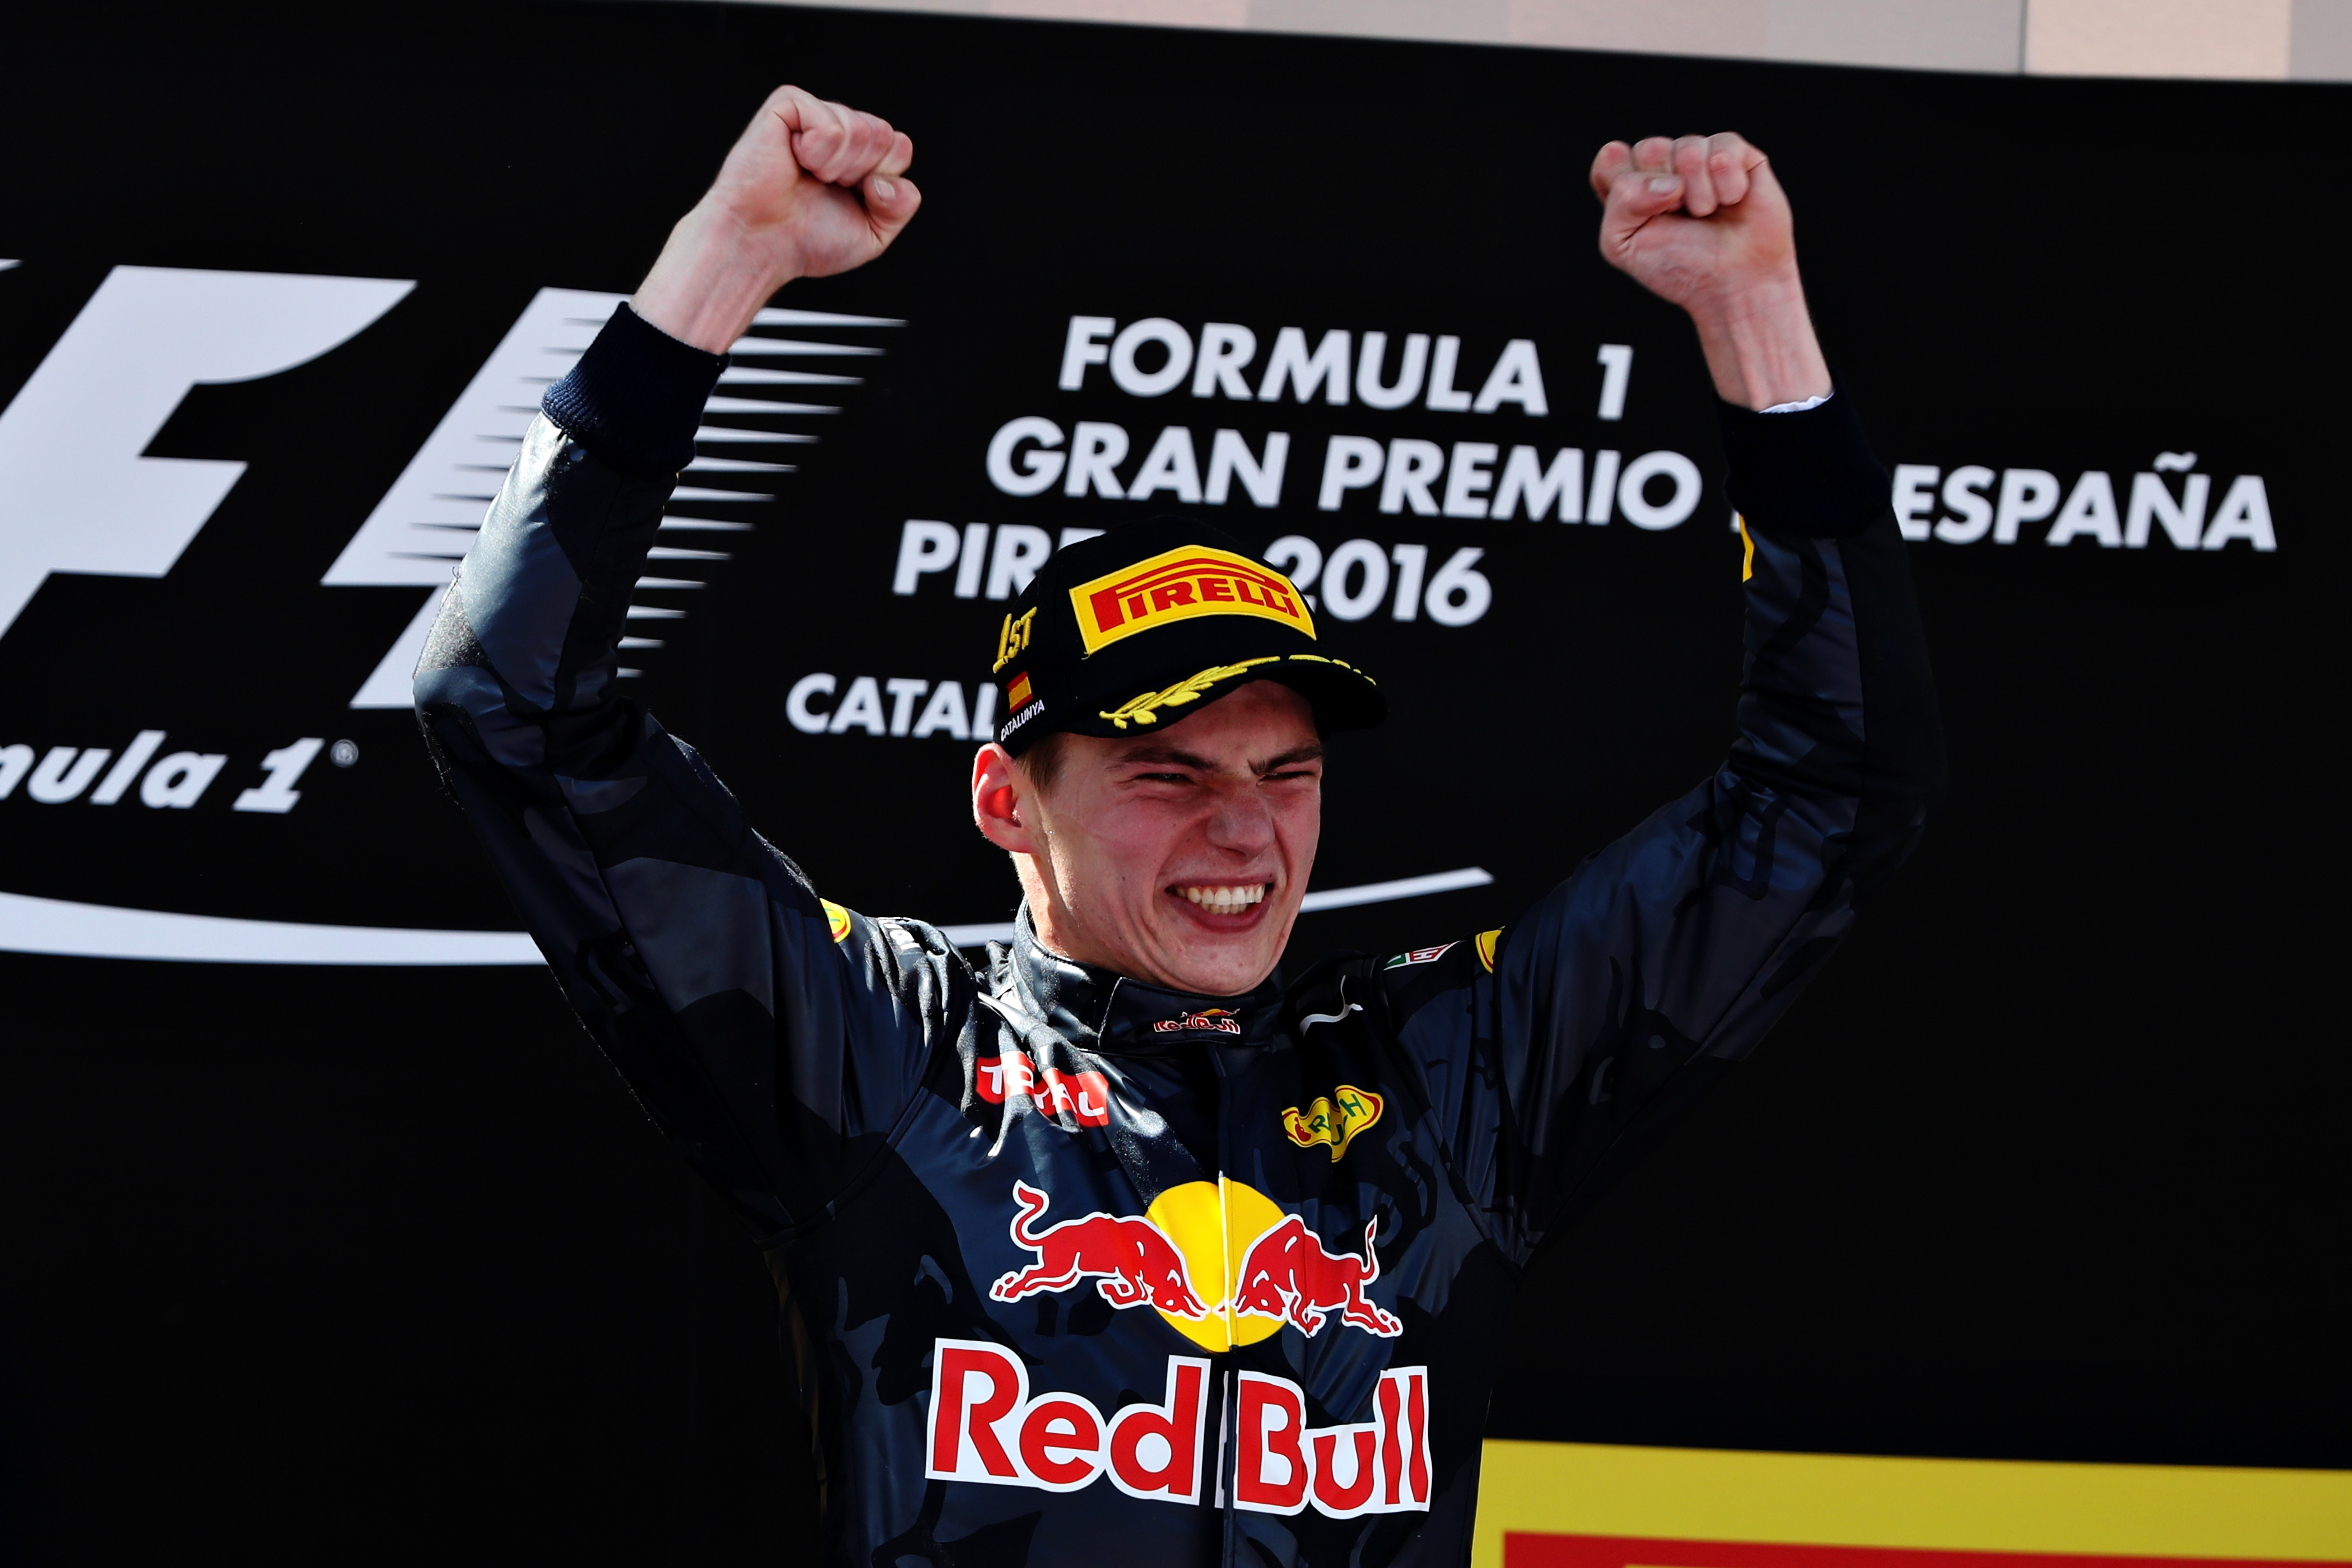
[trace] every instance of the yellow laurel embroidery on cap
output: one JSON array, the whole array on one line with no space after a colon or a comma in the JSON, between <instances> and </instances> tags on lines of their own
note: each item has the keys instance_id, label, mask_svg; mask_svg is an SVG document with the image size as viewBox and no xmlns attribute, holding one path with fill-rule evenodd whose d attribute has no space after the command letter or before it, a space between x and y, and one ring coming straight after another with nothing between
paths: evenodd
<instances>
[{"instance_id":1,"label":"yellow laurel embroidery on cap","mask_svg":"<svg viewBox=\"0 0 2352 1568\"><path fill-rule=\"evenodd\" d=\"M1496 970L1495 955L1502 930L1498 928L1479 933L1475 940L1475 950L1483 964L1490 973Z\"/></svg>"},{"instance_id":2,"label":"yellow laurel embroidery on cap","mask_svg":"<svg viewBox=\"0 0 2352 1568\"><path fill-rule=\"evenodd\" d=\"M1144 693L1116 710L1098 712L1123 731L1130 722L1147 725L1159 721L1157 709L1184 705L1195 700L1212 685L1261 665L1280 661L1278 656L1266 656L1231 665L1211 667L1162 690Z\"/></svg>"},{"instance_id":3,"label":"yellow laurel embroidery on cap","mask_svg":"<svg viewBox=\"0 0 2352 1568\"><path fill-rule=\"evenodd\" d=\"M1282 1123L1288 1138L1301 1149L1321 1144L1330 1146L1332 1162L1341 1159L1353 1137L1378 1121L1384 1108L1383 1096L1341 1083L1330 1097L1317 1097L1306 1108L1290 1107L1282 1111Z\"/></svg>"},{"instance_id":4,"label":"yellow laurel embroidery on cap","mask_svg":"<svg viewBox=\"0 0 2352 1568\"><path fill-rule=\"evenodd\" d=\"M1742 582L1752 580L1755 548L1753 538L1749 533L1743 516L1736 513L1735 520L1743 542L1744 551Z\"/></svg>"},{"instance_id":5,"label":"yellow laurel embroidery on cap","mask_svg":"<svg viewBox=\"0 0 2352 1568\"><path fill-rule=\"evenodd\" d=\"M1364 675L1364 682L1377 688L1381 684L1342 658L1326 658L1320 654L1284 654L1281 658L1302 658L1312 666L1338 666L1349 675Z\"/></svg>"},{"instance_id":6,"label":"yellow laurel embroidery on cap","mask_svg":"<svg viewBox=\"0 0 2352 1568\"><path fill-rule=\"evenodd\" d=\"M836 943L843 942L851 933L851 915L844 907L826 900L820 900L820 904L827 918L832 941Z\"/></svg>"},{"instance_id":7,"label":"yellow laurel embroidery on cap","mask_svg":"<svg viewBox=\"0 0 2352 1568\"><path fill-rule=\"evenodd\" d=\"M1008 613L1001 629L992 672L1001 672L1004 666L1028 647L1034 632L1034 622L1036 610L1034 606L1016 620Z\"/></svg>"}]
</instances>

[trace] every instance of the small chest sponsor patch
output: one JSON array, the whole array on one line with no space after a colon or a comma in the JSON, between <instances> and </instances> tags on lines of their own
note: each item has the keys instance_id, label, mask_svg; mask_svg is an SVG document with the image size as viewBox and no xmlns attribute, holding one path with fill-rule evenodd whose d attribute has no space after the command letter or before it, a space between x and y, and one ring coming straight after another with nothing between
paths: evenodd
<instances>
[{"instance_id":1,"label":"small chest sponsor patch","mask_svg":"<svg viewBox=\"0 0 2352 1568\"><path fill-rule=\"evenodd\" d=\"M1318 1097L1306 1106L1287 1108L1282 1114L1283 1126L1289 1140L1301 1148L1328 1145L1334 1163L1341 1158L1355 1135L1377 1122L1384 1108L1384 1099L1379 1093L1342 1084L1328 1097Z\"/></svg>"},{"instance_id":2,"label":"small chest sponsor patch","mask_svg":"<svg viewBox=\"0 0 2352 1568\"><path fill-rule=\"evenodd\" d=\"M821 908L826 915L831 939L835 943L841 942L851 933L851 915L845 908L830 900L820 900Z\"/></svg>"},{"instance_id":3,"label":"small chest sponsor patch","mask_svg":"<svg viewBox=\"0 0 2352 1568\"><path fill-rule=\"evenodd\" d=\"M1213 1008L1196 1012L1188 1012L1172 1018L1156 1021L1152 1026L1152 1032L1165 1034L1202 1031L1238 1036L1243 1032L1238 1016L1224 1009Z\"/></svg>"},{"instance_id":4,"label":"small chest sponsor patch","mask_svg":"<svg viewBox=\"0 0 2352 1568\"><path fill-rule=\"evenodd\" d=\"M1441 957L1454 947L1459 945L1459 942L1450 942L1444 944L1410 951L1393 957L1383 965L1383 970L1431 963Z\"/></svg>"},{"instance_id":5,"label":"small chest sponsor patch","mask_svg":"<svg viewBox=\"0 0 2352 1568\"><path fill-rule=\"evenodd\" d=\"M992 1105L1026 1100L1050 1119L1067 1110L1079 1126L1106 1127L1109 1120L1109 1089L1105 1074L1088 1069L1068 1074L1051 1067L1041 1068L1022 1054L1010 1053L978 1060L974 1083L981 1098Z\"/></svg>"}]
</instances>

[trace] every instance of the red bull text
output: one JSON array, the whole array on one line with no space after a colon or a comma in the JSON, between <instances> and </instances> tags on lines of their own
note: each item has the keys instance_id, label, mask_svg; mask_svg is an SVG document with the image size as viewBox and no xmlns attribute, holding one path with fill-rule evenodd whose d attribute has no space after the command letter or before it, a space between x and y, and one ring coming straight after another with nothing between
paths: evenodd
<instances>
[{"instance_id":1,"label":"red bull text","mask_svg":"<svg viewBox=\"0 0 2352 1568\"><path fill-rule=\"evenodd\" d=\"M941 1339L935 1342L926 1478L1070 1491L1085 1488L1106 1474L1120 1491L1139 1499L1193 1504L1201 1500L1201 1451L1208 1399L1210 1363L1204 1360L1171 1357L1163 1403L1128 1405L1107 1421L1092 1402L1074 1394L1030 1394L1026 1366L1017 1354L995 1343Z\"/></svg>"},{"instance_id":2,"label":"red bull text","mask_svg":"<svg viewBox=\"0 0 2352 1568\"><path fill-rule=\"evenodd\" d=\"M1426 1367L1404 1367L1381 1373L1371 1422L1308 1429L1303 1390L1286 1379L1245 1372L1239 1373L1234 1426L1237 1436L1234 1475L1235 1506L1245 1510L1296 1515L1309 1507L1336 1519L1379 1512L1427 1511L1432 1492L1432 1462L1427 1448L1429 1406Z\"/></svg>"},{"instance_id":3,"label":"red bull text","mask_svg":"<svg viewBox=\"0 0 2352 1568\"><path fill-rule=\"evenodd\" d=\"M1202 1358L1170 1358L1162 1402L1126 1405L1107 1420L1093 1402L1076 1394L1031 1392L1026 1365L1013 1351L992 1342L940 1339L935 1342L926 1457L926 1478L1073 1492L1106 1477L1122 1492L1139 1499L1199 1505L1203 1474L1223 1461L1202 1453L1212 1367ZM1369 1422L1308 1428L1305 1391L1286 1379L1250 1373L1237 1374L1234 1412L1234 1506L1245 1510L1290 1515L1311 1509L1333 1518L1429 1510L1433 1488L1426 1367L1391 1368L1381 1375ZM1224 1503L1221 1484L1212 1500Z\"/></svg>"}]
</instances>

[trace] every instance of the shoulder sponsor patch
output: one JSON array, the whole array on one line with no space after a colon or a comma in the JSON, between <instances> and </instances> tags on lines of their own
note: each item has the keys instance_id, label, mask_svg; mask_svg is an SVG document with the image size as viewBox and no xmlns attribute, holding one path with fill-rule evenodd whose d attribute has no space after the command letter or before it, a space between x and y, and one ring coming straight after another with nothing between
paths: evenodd
<instances>
[{"instance_id":1,"label":"shoulder sponsor patch","mask_svg":"<svg viewBox=\"0 0 2352 1568\"><path fill-rule=\"evenodd\" d=\"M1488 973L1494 973L1496 965L1496 954L1502 930L1498 928L1479 933L1475 939L1475 948L1482 963Z\"/></svg>"},{"instance_id":2,"label":"shoulder sponsor patch","mask_svg":"<svg viewBox=\"0 0 2352 1568\"><path fill-rule=\"evenodd\" d=\"M1393 957L1381 966L1384 970L1432 963L1458 944L1458 941L1411 951Z\"/></svg>"},{"instance_id":3,"label":"shoulder sponsor patch","mask_svg":"<svg viewBox=\"0 0 2352 1568\"><path fill-rule=\"evenodd\" d=\"M1207 547L1184 545L1073 587L1068 592L1087 656L1136 633L1202 616L1238 615L1265 618L1316 637L1313 621L1293 583L1278 572L1240 555Z\"/></svg>"},{"instance_id":4,"label":"shoulder sponsor patch","mask_svg":"<svg viewBox=\"0 0 2352 1568\"><path fill-rule=\"evenodd\" d=\"M1282 1121L1286 1133L1296 1145L1307 1149L1319 1144L1329 1146L1334 1163L1342 1158L1354 1136L1378 1121L1384 1108L1384 1097L1375 1092L1342 1083L1330 1097L1318 1097L1303 1108L1295 1106L1283 1110Z\"/></svg>"},{"instance_id":5,"label":"shoulder sponsor patch","mask_svg":"<svg viewBox=\"0 0 2352 1568\"><path fill-rule=\"evenodd\" d=\"M838 943L845 940L851 930L851 915L845 908L828 900L820 900L821 906L827 918L831 938L834 942Z\"/></svg>"}]
</instances>

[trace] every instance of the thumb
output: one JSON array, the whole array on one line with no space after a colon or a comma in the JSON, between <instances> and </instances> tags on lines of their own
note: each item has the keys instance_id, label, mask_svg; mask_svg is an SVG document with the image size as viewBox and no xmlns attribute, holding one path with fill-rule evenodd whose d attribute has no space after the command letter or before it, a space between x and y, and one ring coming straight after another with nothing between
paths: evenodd
<instances>
[{"instance_id":1,"label":"thumb","mask_svg":"<svg viewBox=\"0 0 2352 1568\"><path fill-rule=\"evenodd\" d=\"M1678 176L1660 171L1627 170L1612 180L1606 197L1600 240L1602 254L1613 260L1622 254L1634 232L1657 216L1679 208L1684 199L1684 184Z\"/></svg>"},{"instance_id":2,"label":"thumb","mask_svg":"<svg viewBox=\"0 0 2352 1568\"><path fill-rule=\"evenodd\" d=\"M863 184L864 203L879 248L887 248L911 219L920 205L921 195L912 181L903 175L888 176L877 174L869 175Z\"/></svg>"}]
</instances>

